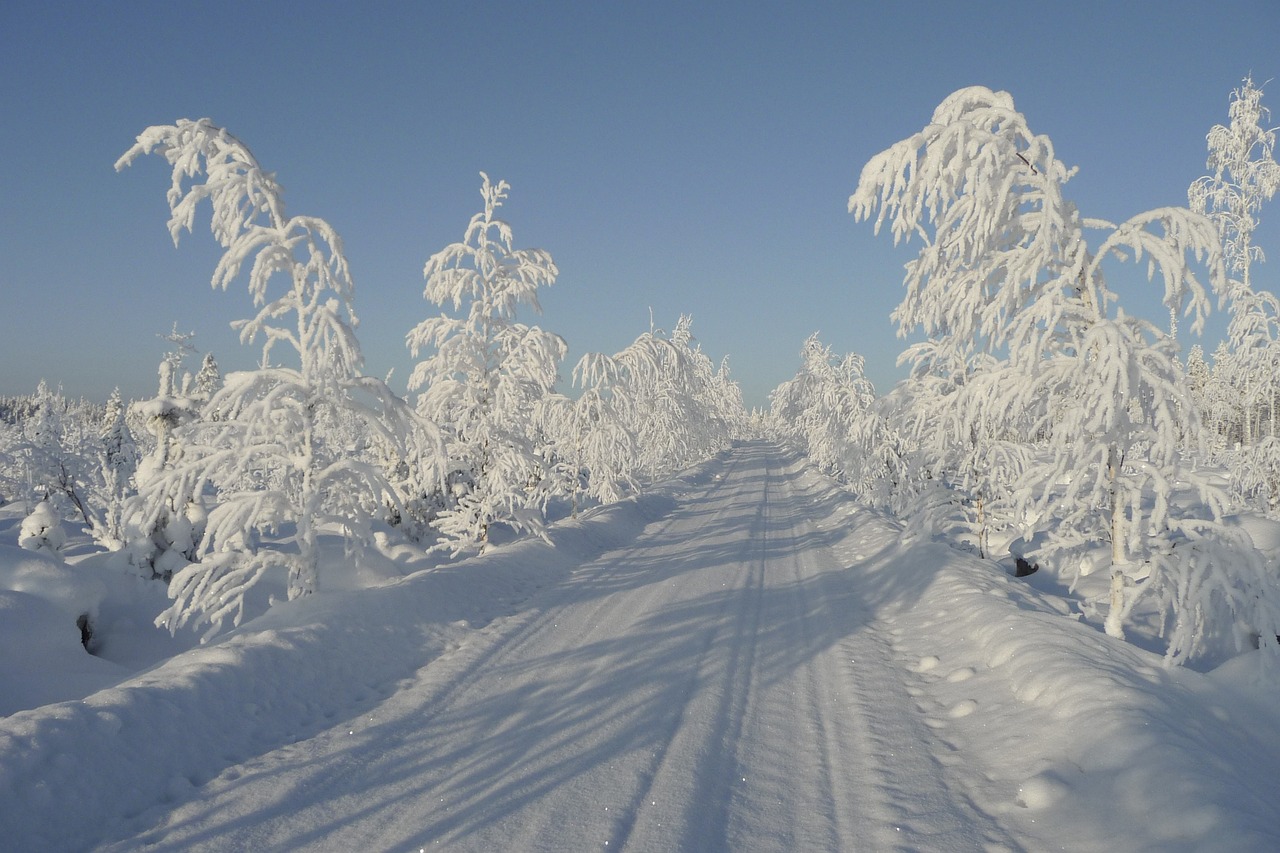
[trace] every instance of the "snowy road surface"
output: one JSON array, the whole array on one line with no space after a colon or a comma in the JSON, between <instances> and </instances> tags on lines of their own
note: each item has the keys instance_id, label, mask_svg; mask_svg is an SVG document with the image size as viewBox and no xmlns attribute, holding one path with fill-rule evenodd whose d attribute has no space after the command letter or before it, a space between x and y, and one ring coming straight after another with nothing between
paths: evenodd
<instances>
[{"instance_id":1,"label":"snowy road surface","mask_svg":"<svg viewBox=\"0 0 1280 853\"><path fill-rule=\"evenodd\" d=\"M226 642L198 650L87 700L23 712L0 722L0 829L17 850L620 850L661 851L1280 850L1280 813L1274 804L1280 749L1274 714L1203 674L1162 670L1157 655L1114 641L1063 615L1067 606L986 563L936 543L915 541L771 444L751 443L722 454L657 497L561 525L555 547L518 543L447 571L420 572L394 585L279 608Z\"/></svg>"},{"instance_id":2,"label":"snowy road surface","mask_svg":"<svg viewBox=\"0 0 1280 853\"><path fill-rule=\"evenodd\" d=\"M497 621L464 647L424 669L415 683L359 716L305 741L267 753L210 783L201 796L167 816L161 848L282 850L313 844L335 850L392 850L436 845L475 850L885 850L898 846L972 850L1002 837L998 827L954 789L934 753L946 750L904 690L906 678L874 613L885 590L870 589L844 567L853 561L813 519L830 515L771 447L753 444L710 473L704 490L624 549L604 554L513 617ZM893 544L894 532L886 528L859 541L865 559Z\"/></svg>"}]
</instances>

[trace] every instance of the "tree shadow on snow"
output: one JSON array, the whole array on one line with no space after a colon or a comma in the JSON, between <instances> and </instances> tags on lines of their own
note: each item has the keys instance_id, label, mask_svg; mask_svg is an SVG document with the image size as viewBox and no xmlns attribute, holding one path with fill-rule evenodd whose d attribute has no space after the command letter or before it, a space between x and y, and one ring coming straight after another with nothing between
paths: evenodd
<instances>
[{"instance_id":1,"label":"tree shadow on snow","mask_svg":"<svg viewBox=\"0 0 1280 853\"><path fill-rule=\"evenodd\" d=\"M606 819L574 813L569 803L595 803L599 792L627 791L640 798L683 725L701 724L709 750L692 758L701 800L724 807L748 692L773 686L883 615L914 600L938 566L899 564L900 531L892 522L852 504L848 495L790 461L778 475L764 473L764 463L779 459L775 448L747 444L721 478L650 526L635 543L576 569L572 577L526 602L527 619L441 683L414 685L393 698L399 711L385 722L355 717L348 745L274 756L270 766L223 785L217 797L185 805L165 828L187 845L252 833L258 849L268 849L254 826L282 821L280 849L328 843L364 820L381 827L380 844L484 846L537 827ZM603 833L625 836L639 802L619 802ZM542 640L560 627L553 619L571 611L593 614L564 624L576 634L557 642ZM725 815L707 814L699 820L724 823Z\"/></svg>"}]
</instances>

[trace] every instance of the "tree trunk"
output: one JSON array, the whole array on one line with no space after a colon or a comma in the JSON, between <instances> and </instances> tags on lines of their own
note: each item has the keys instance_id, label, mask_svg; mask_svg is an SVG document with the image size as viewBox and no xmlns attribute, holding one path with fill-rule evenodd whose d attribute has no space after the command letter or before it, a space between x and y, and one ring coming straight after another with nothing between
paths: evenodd
<instances>
[{"instance_id":1,"label":"tree trunk","mask_svg":"<svg viewBox=\"0 0 1280 853\"><path fill-rule=\"evenodd\" d=\"M1108 451L1108 473L1111 517L1110 524L1112 566L1127 564L1127 557L1124 544L1125 532L1125 522L1123 514L1123 509L1118 499L1118 480L1120 472L1120 460L1116 449L1113 445Z\"/></svg>"},{"instance_id":2,"label":"tree trunk","mask_svg":"<svg viewBox=\"0 0 1280 853\"><path fill-rule=\"evenodd\" d=\"M1108 612L1105 622L1104 629L1109 636L1119 639L1124 639L1123 623L1127 611L1125 594L1127 580L1122 568L1127 562L1125 543L1125 521L1122 507L1118 499L1118 481L1121 463L1116 449L1113 445L1108 452L1108 476L1110 484L1111 514L1110 525L1112 552L1112 569Z\"/></svg>"},{"instance_id":3,"label":"tree trunk","mask_svg":"<svg viewBox=\"0 0 1280 853\"><path fill-rule=\"evenodd\" d=\"M1123 624L1127 609L1126 594L1127 580L1121 568L1113 567L1111 577L1108 613L1104 625L1104 629L1107 635L1116 639L1124 639L1124 633Z\"/></svg>"}]
</instances>

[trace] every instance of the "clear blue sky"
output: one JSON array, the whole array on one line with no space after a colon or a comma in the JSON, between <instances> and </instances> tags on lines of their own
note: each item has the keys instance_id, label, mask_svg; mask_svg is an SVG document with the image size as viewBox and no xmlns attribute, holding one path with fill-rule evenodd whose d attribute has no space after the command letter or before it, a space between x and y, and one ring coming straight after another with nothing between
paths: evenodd
<instances>
[{"instance_id":1,"label":"clear blue sky","mask_svg":"<svg viewBox=\"0 0 1280 853\"><path fill-rule=\"evenodd\" d=\"M218 253L205 217L177 250L166 233L168 168L154 156L117 175L111 165L145 126L208 116L241 138L284 186L288 211L326 217L342 234L355 277L366 368L402 391L412 363L403 343L407 330L437 309L422 299L425 259L461 234L480 203L478 171L511 182L506 213L518 245L550 250L562 272L534 321L568 340L571 363L586 350L617 351L648 326L651 307L660 327L692 312L695 332L713 359L727 354L750 404L763 405L769 390L795 373L801 341L816 329L837 351L861 351L881 391L903 376L894 363L903 345L887 317L901 295L901 267L912 255L846 213L847 199L867 158L922 126L945 95L973 83L1010 91L1034 130L1052 137L1060 159L1081 167L1068 192L1086 215L1120 220L1150 207L1185 203L1186 185L1203 171L1208 127L1225 120L1229 93L1248 72L1261 82L1280 75L1280 2L1259 0L1063 3L833 3L271 2L7 2L0 11L5 130L0 142L0 394L30 393L42 376L72 395L103 399L116 384L131 398L153 394L162 334L175 322L228 370L251 366L259 351L241 346L227 324L252 313L247 288L212 292L208 283ZM1263 285L1280 280L1280 199L1264 210L1258 239L1273 259L1254 274ZM1119 288L1128 311L1161 320L1156 284ZM1271 83L1265 100L1280 114L1280 82Z\"/></svg>"}]
</instances>

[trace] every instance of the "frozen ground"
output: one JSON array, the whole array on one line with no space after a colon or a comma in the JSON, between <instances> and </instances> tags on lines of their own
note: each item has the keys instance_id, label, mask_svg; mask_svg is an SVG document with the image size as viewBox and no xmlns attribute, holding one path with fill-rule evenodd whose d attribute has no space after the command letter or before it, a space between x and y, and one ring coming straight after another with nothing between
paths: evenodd
<instances>
[{"instance_id":1,"label":"frozen ground","mask_svg":"<svg viewBox=\"0 0 1280 853\"><path fill-rule=\"evenodd\" d=\"M521 541L474 560L369 589L324 593L277 608L218 643L185 652L100 693L0 718L0 846L7 850L826 850L1280 850L1280 694L1262 682L1254 654L1207 673L1164 670L1157 654L1113 640L1067 614L1069 603L942 544L911 540L771 444L738 447L649 495L556 526L556 547Z\"/></svg>"}]
</instances>

